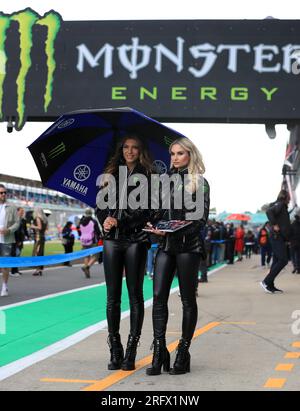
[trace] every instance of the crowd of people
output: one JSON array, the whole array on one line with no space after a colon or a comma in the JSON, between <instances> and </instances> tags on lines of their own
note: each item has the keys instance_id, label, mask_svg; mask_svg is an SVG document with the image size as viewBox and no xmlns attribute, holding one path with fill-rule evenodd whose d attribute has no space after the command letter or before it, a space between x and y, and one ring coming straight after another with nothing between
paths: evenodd
<instances>
[{"instance_id":1,"label":"crowd of people","mask_svg":"<svg viewBox=\"0 0 300 411\"><path fill-rule=\"evenodd\" d=\"M32 216L32 220L28 232L27 222L25 218L25 211L23 207L15 207L14 205L7 203L7 197L8 191L4 184L0 184L0 257L16 257L20 256L22 251L25 240L33 239L34 241L32 256L44 256L45 235L48 225L48 221L43 209L38 207L34 208ZM10 272L9 268L2 268L2 280L1 297L5 297L8 296L8 284L9 274L13 276L21 276L18 267L13 267ZM43 271L43 266L38 266L33 274L35 276L41 276Z\"/></svg>"},{"instance_id":2,"label":"crowd of people","mask_svg":"<svg viewBox=\"0 0 300 411\"><path fill-rule=\"evenodd\" d=\"M71 207L82 208L86 207L82 202L65 195L53 194L49 194L45 188L43 192L34 192L32 187L22 189L22 188L17 189L17 188L8 189L7 196L8 200L12 200L22 204L26 204L30 205L35 204L51 204L66 207ZM38 189L41 191L43 189Z\"/></svg>"}]
</instances>

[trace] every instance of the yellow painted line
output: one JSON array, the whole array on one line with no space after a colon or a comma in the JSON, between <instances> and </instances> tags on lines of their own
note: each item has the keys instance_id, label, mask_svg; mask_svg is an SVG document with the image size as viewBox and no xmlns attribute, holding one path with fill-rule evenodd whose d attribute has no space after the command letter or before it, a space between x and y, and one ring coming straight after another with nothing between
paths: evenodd
<instances>
[{"instance_id":1,"label":"yellow painted line","mask_svg":"<svg viewBox=\"0 0 300 411\"><path fill-rule=\"evenodd\" d=\"M196 330L194 333L193 339L201 335L218 326L222 323L219 322L212 322L201 328Z\"/></svg>"},{"instance_id":2,"label":"yellow painted line","mask_svg":"<svg viewBox=\"0 0 300 411\"><path fill-rule=\"evenodd\" d=\"M53 378L44 378L39 381L46 382L51 382L68 383L83 383L90 384L97 383L97 380L89 380L71 379Z\"/></svg>"},{"instance_id":3,"label":"yellow painted line","mask_svg":"<svg viewBox=\"0 0 300 411\"><path fill-rule=\"evenodd\" d=\"M264 388L282 388L284 385L286 381L286 379L284 378L269 378L266 383L265 382Z\"/></svg>"},{"instance_id":4,"label":"yellow painted line","mask_svg":"<svg viewBox=\"0 0 300 411\"><path fill-rule=\"evenodd\" d=\"M131 375L147 365L151 364L152 360L152 354L136 362L136 369L131 371L117 371L109 376L85 388L84 387L84 391L102 391ZM193 338L195 338L199 336L220 325L220 322L212 322L201 328L195 331ZM170 352L174 351L177 347L179 340L176 340L168 345L167 347Z\"/></svg>"},{"instance_id":5,"label":"yellow painted line","mask_svg":"<svg viewBox=\"0 0 300 411\"><path fill-rule=\"evenodd\" d=\"M300 352L290 352L286 353L286 354L284 358L291 359L296 359L300 358Z\"/></svg>"},{"instance_id":6,"label":"yellow painted line","mask_svg":"<svg viewBox=\"0 0 300 411\"><path fill-rule=\"evenodd\" d=\"M278 364L275 369L277 371L292 371L293 367L294 369L294 364L282 363L280 364Z\"/></svg>"},{"instance_id":7,"label":"yellow painted line","mask_svg":"<svg viewBox=\"0 0 300 411\"><path fill-rule=\"evenodd\" d=\"M300 341L296 342L295 341L292 345L292 347L296 348L300 348Z\"/></svg>"}]
</instances>

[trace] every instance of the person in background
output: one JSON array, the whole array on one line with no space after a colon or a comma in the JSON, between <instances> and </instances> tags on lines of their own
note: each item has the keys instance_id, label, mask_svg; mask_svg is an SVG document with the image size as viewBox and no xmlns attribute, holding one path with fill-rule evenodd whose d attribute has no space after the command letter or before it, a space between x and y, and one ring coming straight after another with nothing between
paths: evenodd
<instances>
[{"instance_id":1,"label":"person in background","mask_svg":"<svg viewBox=\"0 0 300 411\"><path fill-rule=\"evenodd\" d=\"M73 248L75 239L74 235L72 232L72 222L70 221L68 221L65 225L62 231L62 242L65 252L65 254L74 252L73 251ZM71 266L71 262L69 260L68 262L64 262L64 265L67 266Z\"/></svg>"},{"instance_id":2,"label":"person in background","mask_svg":"<svg viewBox=\"0 0 300 411\"><path fill-rule=\"evenodd\" d=\"M212 265L212 249L213 243L212 245L213 226L213 221L209 220L208 220L206 228L207 234L205 240L205 247L207 251L207 266L209 269Z\"/></svg>"},{"instance_id":3,"label":"person in background","mask_svg":"<svg viewBox=\"0 0 300 411\"><path fill-rule=\"evenodd\" d=\"M84 215L81 219L77 228L81 243L82 249L88 249L96 247L101 234L97 221L93 217L93 211L91 208L87 208ZM81 268L85 275L89 279L90 277L90 269L93 264L97 261L99 257L97 253L84 258L84 266Z\"/></svg>"},{"instance_id":4,"label":"person in background","mask_svg":"<svg viewBox=\"0 0 300 411\"><path fill-rule=\"evenodd\" d=\"M252 231L250 230L248 230L244 238L245 246L245 250L246 258L251 258L252 253L254 244L255 244L255 237Z\"/></svg>"},{"instance_id":5,"label":"person in background","mask_svg":"<svg viewBox=\"0 0 300 411\"><path fill-rule=\"evenodd\" d=\"M225 259L226 241L226 228L223 222L221 222L219 223L220 237L220 243L219 258L219 262L223 262Z\"/></svg>"},{"instance_id":6,"label":"person in background","mask_svg":"<svg viewBox=\"0 0 300 411\"><path fill-rule=\"evenodd\" d=\"M300 217L299 215L295 215L295 219L291 225L291 233L290 244L292 260L293 265L293 269L292 273L294 274L295 273L300 274Z\"/></svg>"},{"instance_id":7,"label":"person in background","mask_svg":"<svg viewBox=\"0 0 300 411\"><path fill-rule=\"evenodd\" d=\"M290 197L289 192L285 190L281 190L275 202L271 203L266 212L268 218L271 226L270 240L273 253L273 261L269 273L260 284L266 293L282 293L283 291L275 287L275 280L281 271L288 263L287 242L289 241L291 234L291 227L290 218L288 210L288 205L290 201Z\"/></svg>"},{"instance_id":8,"label":"person in background","mask_svg":"<svg viewBox=\"0 0 300 411\"><path fill-rule=\"evenodd\" d=\"M98 263L101 264L103 263L103 250L102 248L102 252L101 250L98 254ZM100 246L103 248L103 238L99 238L97 245L97 246L101 247Z\"/></svg>"},{"instance_id":9,"label":"person in background","mask_svg":"<svg viewBox=\"0 0 300 411\"><path fill-rule=\"evenodd\" d=\"M268 221L267 221L259 231L258 236L258 243L260 247L261 259L261 266L265 268L266 262L269 267L272 257L272 249L270 241L270 225Z\"/></svg>"},{"instance_id":10,"label":"person in background","mask_svg":"<svg viewBox=\"0 0 300 411\"><path fill-rule=\"evenodd\" d=\"M15 242L15 238L14 233L18 229L19 225L19 218L16 206L11 205L6 204L7 192L6 187L2 184L0 184L0 257L11 257L12 246ZM3 279L1 293L1 297L5 297L8 296L8 288L9 268L2 268Z\"/></svg>"},{"instance_id":11,"label":"person in background","mask_svg":"<svg viewBox=\"0 0 300 411\"><path fill-rule=\"evenodd\" d=\"M258 240L259 234L260 229L259 228L255 228L254 231L254 245L252 251L253 249L253 254L254 252L257 256L260 252L260 248Z\"/></svg>"},{"instance_id":12,"label":"person in background","mask_svg":"<svg viewBox=\"0 0 300 411\"><path fill-rule=\"evenodd\" d=\"M244 248L244 236L245 234L244 229L242 224L237 228L235 232L235 252L237 253L238 257L238 261L242 261L243 257L242 256Z\"/></svg>"},{"instance_id":13,"label":"person in background","mask_svg":"<svg viewBox=\"0 0 300 411\"><path fill-rule=\"evenodd\" d=\"M20 207L17 208L17 209L20 222L19 228L15 231L15 242L12 247L12 252L11 256L14 257L19 257L21 254L23 247L23 245L24 241L29 239L29 235L28 233L26 219L24 218L25 214L25 212L24 208ZM20 276L22 274L17 267L13 267L11 270L11 276L16 277Z\"/></svg>"},{"instance_id":14,"label":"person in background","mask_svg":"<svg viewBox=\"0 0 300 411\"><path fill-rule=\"evenodd\" d=\"M234 258L235 238L234 227L233 223L230 223L226 224L226 240L225 259L228 264L234 264Z\"/></svg>"},{"instance_id":15,"label":"person in background","mask_svg":"<svg viewBox=\"0 0 300 411\"><path fill-rule=\"evenodd\" d=\"M33 249L32 256L44 256L45 240L45 233L48 227L48 220L42 208L36 207L33 213L33 223L31 224L31 228L34 234L34 245ZM32 275L35 276L42 276L43 272L43 266L38 266L35 271Z\"/></svg>"},{"instance_id":16,"label":"person in background","mask_svg":"<svg viewBox=\"0 0 300 411\"><path fill-rule=\"evenodd\" d=\"M201 258L199 266L200 278L198 276L198 283L207 283L208 281L208 261L209 257L208 254L210 250L210 233L207 226L205 226L200 232L200 234L203 240L204 248L204 252L202 257L201 255ZM198 295L198 286L197 288L197 297Z\"/></svg>"},{"instance_id":17,"label":"person in background","mask_svg":"<svg viewBox=\"0 0 300 411\"><path fill-rule=\"evenodd\" d=\"M146 274L152 281L153 278L153 274L155 259L157 251L157 248L150 247L148 251L147 259ZM152 245L156 244L157 242L157 237L152 235L149 235L150 240Z\"/></svg>"},{"instance_id":18,"label":"person in background","mask_svg":"<svg viewBox=\"0 0 300 411\"><path fill-rule=\"evenodd\" d=\"M220 262L221 244L221 234L222 236L221 230L221 226L220 222L215 222L214 226L213 224L212 237L212 265L215 265L219 263Z\"/></svg>"}]
</instances>

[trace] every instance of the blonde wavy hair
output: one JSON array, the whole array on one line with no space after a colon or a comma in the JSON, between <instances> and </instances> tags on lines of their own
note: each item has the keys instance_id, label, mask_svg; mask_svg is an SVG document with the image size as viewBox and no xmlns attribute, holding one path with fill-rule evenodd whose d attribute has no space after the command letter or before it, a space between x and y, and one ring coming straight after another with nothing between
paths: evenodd
<instances>
[{"instance_id":1,"label":"blonde wavy hair","mask_svg":"<svg viewBox=\"0 0 300 411\"><path fill-rule=\"evenodd\" d=\"M172 147L176 144L180 145L183 149L189 153L189 162L187 167L188 169L188 173L190 176L191 180L187 186L188 191L193 192L198 188L199 184L199 175L203 175L206 171L202 156L200 152L193 142L187 138L179 138L172 143L169 148L169 153L171 154ZM171 168L175 167L174 166L171 160Z\"/></svg>"},{"instance_id":2,"label":"blonde wavy hair","mask_svg":"<svg viewBox=\"0 0 300 411\"><path fill-rule=\"evenodd\" d=\"M33 213L33 217L34 219L39 218L47 225L48 224L48 220L42 208L36 207L35 206Z\"/></svg>"}]
</instances>

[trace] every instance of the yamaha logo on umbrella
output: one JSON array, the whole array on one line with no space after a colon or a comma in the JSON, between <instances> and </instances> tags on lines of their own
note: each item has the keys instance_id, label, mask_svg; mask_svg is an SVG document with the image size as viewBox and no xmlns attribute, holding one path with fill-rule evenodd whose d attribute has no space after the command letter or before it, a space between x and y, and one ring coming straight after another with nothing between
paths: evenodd
<instances>
[{"instance_id":1,"label":"yamaha logo on umbrella","mask_svg":"<svg viewBox=\"0 0 300 411\"><path fill-rule=\"evenodd\" d=\"M88 165L82 164L81 164L74 169L73 175L76 180L81 182L86 180L90 177L91 171L90 167Z\"/></svg>"},{"instance_id":2,"label":"yamaha logo on umbrella","mask_svg":"<svg viewBox=\"0 0 300 411\"><path fill-rule=\"evenodd\" d=\"M165 174L167 171L167 167L165 163L163 161L159 160L155 160L152 164L154 170L159 174Z\"/></svg>"},{"instance_id":3,"label":"yamaha logo on umbrella","mask_svg":"<svg viewBox=\"0 0 300 411\"><path fill-rule=\"evenodd\" d=\"M59 124L58 128L61 129L69 126L75 122L75 119L71 118L73 119L68 119Z\"/></svg>"}]
</instances>

